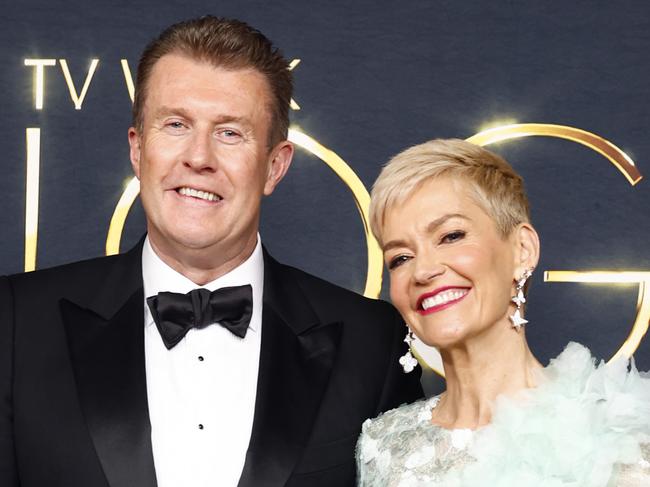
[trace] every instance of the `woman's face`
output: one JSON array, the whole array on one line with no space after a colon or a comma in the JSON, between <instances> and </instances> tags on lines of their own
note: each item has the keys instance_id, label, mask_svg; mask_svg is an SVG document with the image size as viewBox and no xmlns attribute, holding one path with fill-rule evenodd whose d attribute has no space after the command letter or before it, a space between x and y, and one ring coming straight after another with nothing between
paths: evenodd
<instances>
[{"instance_id":1,"label":"woman's face","mask_svg":"<svg viewBox=\"0 0 650 487\"><path fill-rule=\"evenodd\" d=\"M402 204L389 209L385 216L383 234L385 261L389 269L391 299L413 331L424 343L442 348L452 347L476 336L484 334L494 327L509 327L508 313L513 289L513 279L517 277L519 255L515 232L505 239L500 235L492 218L471 199L468 184L456 178L440 177L426 182Z\"/></svg>"}]
</instances>

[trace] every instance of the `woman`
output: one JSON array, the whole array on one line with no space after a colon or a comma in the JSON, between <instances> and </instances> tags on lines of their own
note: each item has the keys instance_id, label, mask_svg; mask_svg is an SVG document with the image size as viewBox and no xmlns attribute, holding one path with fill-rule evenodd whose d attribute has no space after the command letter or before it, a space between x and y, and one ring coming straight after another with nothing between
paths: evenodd
<instances>
[{"instance_id":1,"label":"woman","mask_svg":"<svg viewBox=\"0 0 650 487\"><path fill-rule=\"evenodd\" d=\"M407 323L407 343L416 335L425 343L439 348L446 376L446 391L441 395L392 410L364 424L357 451L360 486L580 486L650 486L650 378L641 378L633 367L629 373L625 362L595 366L589 351L574 342L544 369L528 347L525 336L526 283L539 261L539 238L529 219L528 204L521 177L500 156L461 140L434 140L407 150L393 158L383 170L373 188L370 213L372 229L381 246L390 276L390 297ZM400 361L406 371L412 369L415 361L409 351Z\"/></svg>"}]
</instances>

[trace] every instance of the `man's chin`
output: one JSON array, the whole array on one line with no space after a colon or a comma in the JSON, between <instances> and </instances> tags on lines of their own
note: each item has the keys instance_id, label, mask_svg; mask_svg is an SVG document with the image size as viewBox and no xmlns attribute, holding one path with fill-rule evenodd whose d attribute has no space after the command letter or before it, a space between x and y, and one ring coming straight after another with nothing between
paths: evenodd
<instances>
[{"instance_id":1,"label":"man's chin","mask_svg":"<svg viewBox=\"0 0 650 487\"><path fill-rule=\"evenodd\" d=\"M184 252L195 253L204 251L208 252L215 248L219 248L219 243L227 239L225 235L210 235L205 232L198 229L177 229L173 231L161 231L149 229L148 235L153 247L161 250L165 249L168 252Z\"/></svg>"},{"instance_id":2,"label":"man's chin","mask_svg":"<svg viewBox=\"0 0 650 487\"><path fill-rule=\"evenodd\" d=\"M175 248L176 248L180 251L186 251L193 254L204 252L211 253L216 251L228 241L227 236L206 236L204 232L200 232L195 235L185 233L171 237L169 240Z\"/></svg>"},{"instance_id":3,"label":"man's chin","mask_svg":"<svg viewBox=\"0 0 650 487\"><path fill-rule=\"evenodd\" d=\"M223 259L228 260L239 254L251 253L257 240L257 231L241 233L235 232L233 228L224 226L217 229L213 228L206 232L207 227L202 228L192 225L182 228L178 227L171 229L149 228L149 238L153 248L158 253L178 262L201 261L219 261Z\"/></svg>"}]
</instances>

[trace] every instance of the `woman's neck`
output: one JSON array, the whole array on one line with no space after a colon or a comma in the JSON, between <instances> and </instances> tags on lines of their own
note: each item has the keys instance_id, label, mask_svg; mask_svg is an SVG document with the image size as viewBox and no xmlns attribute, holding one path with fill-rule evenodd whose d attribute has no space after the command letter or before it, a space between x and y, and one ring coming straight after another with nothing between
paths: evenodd
<instances>
[{"instance_id":1,"label":"woman's neck","mask_svg":"<svg viewBox=\"0 0 650 487\"><path fill-rule=\"evenodd\" d=\"M534 371L542 367L528 347L523 330L518 332L499 323L491 327L491 332L468 340L461 344L441 351L446 378L447 387L432 415L432 422L448 429L463 428L475 429L490 422L495 398L503 394L508 395L536 385Z\"/></svg>"}]
</instances>

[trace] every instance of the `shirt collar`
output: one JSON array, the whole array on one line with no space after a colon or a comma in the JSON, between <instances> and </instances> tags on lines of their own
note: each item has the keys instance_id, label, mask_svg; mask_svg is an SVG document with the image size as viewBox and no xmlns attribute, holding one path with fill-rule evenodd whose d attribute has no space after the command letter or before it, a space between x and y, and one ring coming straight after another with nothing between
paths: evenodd
<instances>
[{"instance_id":1,"label":"shirt collar","mask_svg":"<svg viewBox=\"0 0 650 487\"><path fill-rule=\"evenodd\" d=\"M261 313L264 272L263 255L260 237L258 233L256 245L251 255L241 264L226 274L202 286L198 285L163 262L153 249L147 236L143 245L142 258L142 268L145 303L145 325L151 327L153 320L145 298L156 295L160 292L172 292L185 294L194 289L203 288L213 291L220 288L250 284L252 288L253 304L253 316ZM251 319L249 330L257 331L258 320Z\"/></svg>"}]
</instances>

